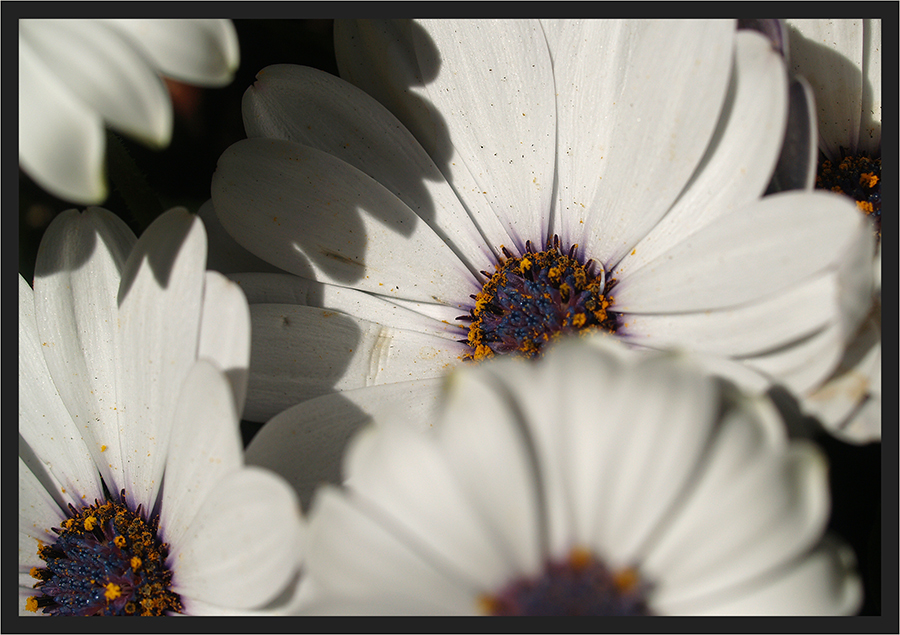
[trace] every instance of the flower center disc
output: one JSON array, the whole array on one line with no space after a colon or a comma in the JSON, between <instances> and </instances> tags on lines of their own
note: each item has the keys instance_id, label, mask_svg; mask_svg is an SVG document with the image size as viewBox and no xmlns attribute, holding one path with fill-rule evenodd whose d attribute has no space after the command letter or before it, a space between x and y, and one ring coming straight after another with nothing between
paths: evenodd
<instances>
[{"instance_id":1,"label":"flower center disc","mask_svg":"<svg viewBox=\"0 0 900 635\"><path fill-rule=\"evenodd\" d=\"M585 551L576 548L565 562L548 564L541 576L536 579L515 580L494 596L485 597L480 600L481 608L487 613L493 615L550 616L613 616L650 615L644 596L647 586L641 582L634 569L625 569L614 574L601 562Z\"/></svg>"},{"instance_id":2,"label":"flower center disc","mask_svg":"<svg viewBox=\"0 0 900 635\"><path fill-rule=\"evenodd\" d=\"M855 200L857 205L875 224L876 235L880 238L881 232L881 195L880 191L881 157L874 159L862 156L844 156L838 165L834 166L830 160L823 160L819 166L816 178L816 188L829 190L849 196Z\"/></svg>"},{"instance_id":3,"label":"flower center disc","mask_svg":"<svg viewBox=\"0 0 900 635\"><path fill-rule=\"evenodd\" d=\"M38 594L27 599L26 609L58 616L157 616L182 610L180 598L170 589L172 574L166 567L167 545L158 540L156 522L149 524L142 519L140 506L136 513L119 503L98 501L79 512L70 505L71 517L52 530L59 536L54 544L39 546L38 555L47 563L45 568L32 568L31 576L39 580L34 586Z\"/></svg>"},{"instance_id":4,"label":"flower center disc","mask_svg":"<svg viewBox=\"0 0 900 635\"><path fill-rule=\"evenodd\" d=\"M617 323L614 314L607 311L611 300L605 293L607 286L602 272L598 275L591 275L593 260L582 265L574 256L577 245L573 245L568 254L561 253L559 237L555 236L545 251L534 252L530 242L526 242L526 254L515 258L506 248L502 248L506 259L500 262L493 274L482 272L488 279L479 294L470 296L476 301L470 314L457 319L471 322L466 342L473 350L465 359L481 360L498 354L516 352L531 358L539 355L543 345L559 334L589 329L599 329L615 333Z\"/></svg>"}]
</instances>

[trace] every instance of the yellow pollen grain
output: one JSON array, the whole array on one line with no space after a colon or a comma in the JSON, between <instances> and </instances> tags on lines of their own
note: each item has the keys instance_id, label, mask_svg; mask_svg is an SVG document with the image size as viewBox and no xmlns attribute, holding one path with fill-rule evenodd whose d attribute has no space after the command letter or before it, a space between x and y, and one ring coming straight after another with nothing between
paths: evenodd
<instances>
[{"instance_id":1,"label":"yellow pollen grain","mask_svg":"<svg viewBox=\"0 0 900 635\"><path fill-rule=\"evenodd\" d=\"M124 536L118 535L114 537L114 544L121 549L125 547L126 543Z\"/></svg>"},{"instance_id":2,"label":"yellow pollen grain","mask_svg":"<svg viewBox=\"0 0 900 635\"><path fill-rule=\"evenodd\" d=\"M27 598L26 603L26 610L33 612L37 612L38 606L37 599L33 596Z\"/></svg>"},{"instance_id":3,"label":"yellow pollen grain","mask_svg":"<svg viewBox=\"0 0 900 635\"><path fill-rule=\"evenodd\" d=\"M616 572L613 576L613 582L620 592L628 592L634 589L638 585L639 577L637 571L632 568L627 568Z\"/></svg>"},{"instance_id":4,"label":"yellow pollen grain","mask_svg":"<svg viewBox=\"0 0 900 635\"><path fill-rule=\"evenodd\" d=\"M583 313L579 313L574 316L572 322L573 326L577 328L581 328L585 325L587 318Z\"/></svg>"},{"instance_id":5,"label":"yellow pollen grain","mask_svg":"<svg viewBox=\"0 0 900 635\"><path fill-rule=\"evenodd\" d=\"M478 596L477 603L478 611L483 615L494 615L497 611L499 602L494 598L487 595Z\"/></svg>"},{"instance_id":6,"label":"yellow pollen grain","mask_svg":"<svg viewBox=\"0 0 900 635\"><path fill-rule=\"evenodd\" d=\"M859 209L867 214L871 214L874 209L872 203L865 201L855 201Z\"/></svg>"},{"instance_id":7,"label":"yellow pollen grain","mask_svg":"<svg viewBox=\"0 0 900 635\"><path fill-rule=\"evenodd\" d=\"M37 567L32 567L29 572L32 578L41 579L39 573L38 574L39 570Z\"/></svg>"},{"instance_id":8,"label":"yellow pollen grain","mask_svg":"<svg viewBox=\"0 0 900 635\"><path fill-rule=\"evenodd\" d=\"M106 445L101 445L100 450L101 452L105 452L108 449Z\"/></svg>"},{"instance_id":9,"label":"yellow pollen grain","mask_svg":"<svg viewBox=\"0 0 900 635\"><path fill-rule=\"evenodd\" d=\"M860 184L869 188L875 187L879 181L879 177L873 173L867 172L860 175Z\"/></svg>"},{"instance_id":10,"label":"yellow pollen grain","mask_svg":"<svg viewBox=\"0 0 900 635\"><path fill-rule=\"evenodd\" d=\"M569 556L569 564L574 570L578 571L583 569L589 565L591 560L591 555L588 550L581 548L574 548Z\"/></svg>"},{"instance_id":11,"label":"yellow pollen grain","mask_svg":"<svg viewBox=\"0 0 900 635\"><path fill-rule=\"evenodd\" d=\"M104 595L107 600L114 600L122 595L120 586L114 583L108 583L105 587Z\"/></svg>"},{"instance_id":12,"label":"yellow pollen grain","mask_svg":"<svg viewBox=\"0 0 900 635\"><path fill-rule=\"evenodd\" d=\"M98 522L96 516L88 516L84 521L84 526L86 531L92 531L96 527Z\"/></svg>"},{"instance_id":13,"label":"yellow pollen grain","mask_svg":"<svg viewBox=\"0 0 900 635\"><path fill-rule=\"evenodd\" d=\"M142 562L140 558L136 556L135 556L131 558L130 563L131 568L136 571L140 568Z\"/></svg>"}]
</instances>

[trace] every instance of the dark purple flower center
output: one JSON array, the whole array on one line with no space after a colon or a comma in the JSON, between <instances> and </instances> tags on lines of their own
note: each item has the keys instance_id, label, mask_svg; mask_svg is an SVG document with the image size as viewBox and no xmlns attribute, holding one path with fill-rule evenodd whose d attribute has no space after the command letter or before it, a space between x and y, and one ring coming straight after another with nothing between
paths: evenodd
<instances>
[{"instance_id":1,"label":"dark purple flower center","mask_svg":"<svg viewBox=\"0 0 900 635\"><path fill-rule=\"evenodd\" d=\"M651 615L645 600L647 585L642 583L635 569L625 569L615 572L610 571L601 561L588 552L576 549L564 562L547 564L542 574L538 578L514 580L497 594L482 598L481 603L485 612L492 615L550 616L614 616Z\"/></svg>"},{"instance_id":2,"label":"dark purple flower center","mask_svg":"<svg viewBox=\"0 0 900 635\"><path fill-rule=\"evenodd\" d=\"M608 310L612 299L607 292L612 282L592 273L593 260L583 264L575 257L576 245L567 254L562 251L558 237L554 238L545 251L535 252L528 241L524 255L517 257L502 247L506 259L498 264L494 273L482 272L488 279L479 293L471 296L476 303L470 313L457 319L471 322L466 341L473 351L466 358L479 360L506 353L516 353L531 357L539 355L543 346L560 334L589 330L615 332L617 325L616 315Z\"/></svg>"},{"instance_id":3,"label":"dark purple flower center","mask_svg":"<svg viewBox=\"0 0 900 635\"><path fill-rule=\"evenodd\" d=\"M27 600L26 609L56 616L157 616L181 611L182 607L179 596L170 590L172 574L166 566L167 545L160 541L157 532L158 518L151 524L142 518L140 506L135 513L121 503L95 501L94 505L77 510L70 505L71 517L52 530L59 536L52 545L41 545L37 552L47 566L32 568L31 575L39 581L33 586L38 593Z\"/></svg>"}]
</instances>

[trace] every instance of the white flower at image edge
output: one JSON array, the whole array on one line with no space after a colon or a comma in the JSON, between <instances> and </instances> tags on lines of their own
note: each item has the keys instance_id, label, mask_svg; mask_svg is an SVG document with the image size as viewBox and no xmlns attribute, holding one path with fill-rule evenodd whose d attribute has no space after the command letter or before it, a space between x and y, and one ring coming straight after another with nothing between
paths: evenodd
<instances>
[{"instance_id":1,"label":"white flower at image edge","mask_svg":"<svg viewBox=\"0 0 900 635\"><path fill-rule=\"evenodd\" d=\"M249 351L249 311L241 290L216 272L205 272L206 238L201 220L180 208L166 212L137 240L124 223L108 211L93 207L84 212L66 211L50 224L38 252L34 289L19 275L19 583L20 615L43 611L63 615L170 613L204 614L259 607L279 594L298 569L301 518L295 494L282 479L263 469L244 466L238 414L243 406Z\"/></svg>"},{"instance_id":2,"label":"white flower at image edge","mask_svg":"<svg viewBox=\"0 0 900 635\"><path fill-rule=\"evenodd\" d=\"M265 68L243 99L247 137L224 152L212 182L212 204L224 228L244 248L287 273L234 274L250 301L254 337L245 418L262 422L298 402L325 394L376 385L395 386L397 396L407 393L406 382L441 376L467 358L487 356L484 333L470 330L476 311L502 313L496 344L531 351L512 321L517 314L551 340L554 320L572 327L590 322L635 347L662 349L674 346L719 359L735 359L760 376L804 397L830 375L867 312L871 298L873 237L850 201L830 193L788 192L762 198L778 159L787 118L787 80L782 58L758 32L736 31L731 21L442 21L336 23L336 50L341 71L402 116L406 126L371 96L347 82L310 68L282 65ZM550 267L539 273L533 263L556 235L560 246L546 252L575 261L566 293ZM488 283L500 263L514 263L516 285L539 284L529 300L512 283L491 295ZM575 282L583 273L594 287L580 292ZM549 310L532 299L553 298Z\"/></svg>"},{"instance_id":3,"label":"white flower at image edge","mask_svg":"<svg viewBox=\"0 0 900 635\"><path fill-rule=\"evenodd\" d=\"M829 515L827 464L821 452L810 442L788 442L780 419L768 399L750 397L697 371L685 358L669 354L638 356L607 340L590 346L573 338L531 364L513 359L493 360L450 374L442 409L427 431L396 407L393 416L380 416L354 438L345 457L345 487L326 486L318 491L310 511L304 601L297 605L299 612L359 614L700 615L835 615L856 613L863 598L852 550L824 531Z\"/></svg>"},{"instance_id":4,"label":"white flower at image edge","mask_svg":"<svg viewBox=\"0 0 900 635\"><path fill-rule=\"evenodd\" d=\"M43 188L59 198L85 204L102 202L107 194L104 166L106 139L104 129L106 125L155 147L168 146L172 131L172 105L161 75L186 83L215 87L229 83L239 63L239 48L236 31L230 20L118 19L19 19L19 47L19 162L24 171Z\"/></svg>"}]
</instances>

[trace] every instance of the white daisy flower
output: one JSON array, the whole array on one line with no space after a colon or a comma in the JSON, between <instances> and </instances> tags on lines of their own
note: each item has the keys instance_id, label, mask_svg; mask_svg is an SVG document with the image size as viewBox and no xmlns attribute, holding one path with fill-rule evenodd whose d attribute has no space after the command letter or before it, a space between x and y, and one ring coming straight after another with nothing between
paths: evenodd
<instances>
[{"instance_id":1,"label":"white daisy flower","mask_svg":"<svg viewBox=\"0 0 900 635\"><path fill-rule=\"evenodd\" d=\"M797 615L852 614L861 606L862 590L852 550L832 536L823 536L829 513L826 460L811 442L789 442L769 400L749 397L697 371L686 359L668 355L629 355L614 341L592 347L570 340L530 365L515 359L496 360L451 374L444 404L432 430L423 432L398 409L355 437L345 458L345 488L326 486L316 493L309 522L305 596L297 605L299 612L369 614L655 615Z\"/></svg>"},{"instance_id":2,"label":"white daisy flower","mask_svg":"<svg viewBox=\"0 0 900 635\"><path fill-rule=\"evenodd\" d=\"M191 84L219 87L230 82L239 62L239 47L236 32L230 20L20 19L19 23L19 163L28 175L54 196L84 204L101 202L107 195L104 167L106 140L103 126L108 125L157 148L168 145L172 129L172 104L160 75Z\"/></svg>"},{"instance_id":3,"label":"white daisy flower","mask_svg":"<svg viewBox=\"0 0 900 635\"><path fill-rule=\"evenodd\" d=\"M138 241L117 216L93 207L81 215L73 210L60 215L49 227L39 249L33 289L19 276L19 613L41 612L56 615L200 614L262 606L280 593L299 568L300 512L294 492L281 478L257 467L244 467L238 415L243 405L249 352L249 312L239 288L215 272L205 272L206 240L202 222L182 209L170 210L151 225Z\"/></svg>"},{"instance_id":4,"label":"white daisy flower","mask_svg":"<svg viewBox=\"0 0 900 635\"><path fill-rule=\"evenodd\" d=\"M224 227L246 250L293 275L254 274L238 278L250 301L254 338L246 419L264 421L295 403L331 392L440 376L463 360L512 351L531 355L559 333L583 329L608 331L637 348L681 347L742 362L801 395L813 389L832 372L869 307L873 239L850 201L827 193L787 192L763 198L784 140L788 83L782 58L758 32L737 31L731 21L488 21L338 22L336 38L341 71L399 114L406 126L368 94L328 74L296 66L269 66L244 97L244 118L249 137L223 153L212 183L212 201Z\"/></svg>"}]
</instances>

